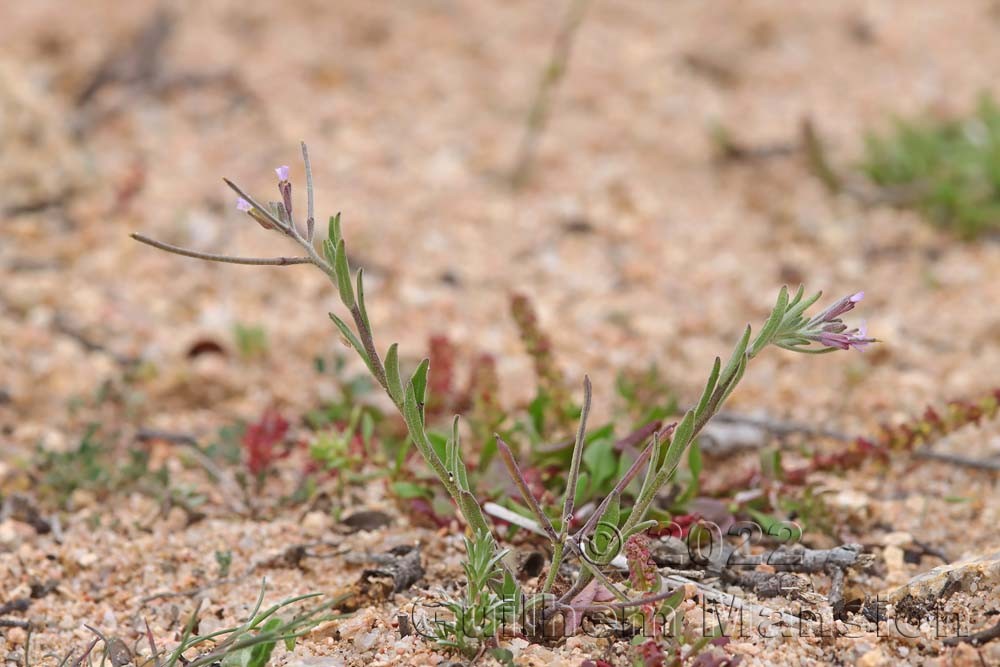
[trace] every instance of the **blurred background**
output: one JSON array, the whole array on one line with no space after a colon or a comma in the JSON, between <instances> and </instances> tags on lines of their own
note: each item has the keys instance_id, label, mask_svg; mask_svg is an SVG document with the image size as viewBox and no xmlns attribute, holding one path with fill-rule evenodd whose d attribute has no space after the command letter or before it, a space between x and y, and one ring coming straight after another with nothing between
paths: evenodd
<instances>
[{"instance_id":1,"label":"blurred background","mask_svg":"<svg viewBox=\"0 0 1000 667\"><path fill-rule=\"evenodd\" d=\"M235 209L223 175L262 198L275 198L274 167L290 164L297 198L304 192L298 141L310 144L320 218L341 210L354 265L366 268L369 311L382 348L397 339L409 364L427 354L431 335L446 335L466 359L483 352L495 356L505 402L530 399L531 360L524 352L508 308L513 292L529 294L573 387L587 371L595 381L595 410L605 410L618 372L656 367L683 403L694 399L716 354L726 354L746 322L761 323L782 283L824 290L830 299L862 289L868 294L859 315L884 343L871 351L808 359L775 350L759 358L734 398L733 407L853 430L920 410L926 402L985 392L1000 369L1000 248L988 232L971 240L896 201L823 181L801 129L808 118L829 162L850 182L862 178L866 134L891 131L894 117L951 118L974 112L980 95L996 92L1000 13L994 1L792 1L462 2L232 1L111 3L39 1L4 4L0 14L0 268L0 442L5 450L69 446L95 420L205 432L274 404L301 412L339 390L314 370L316 359L347 355L325 313L339 305L321 273L305 267L255 268L208 264L155 251L128 238L132 231L207 252L255 255L294 253Z\"/></svg>"}]
</instances>

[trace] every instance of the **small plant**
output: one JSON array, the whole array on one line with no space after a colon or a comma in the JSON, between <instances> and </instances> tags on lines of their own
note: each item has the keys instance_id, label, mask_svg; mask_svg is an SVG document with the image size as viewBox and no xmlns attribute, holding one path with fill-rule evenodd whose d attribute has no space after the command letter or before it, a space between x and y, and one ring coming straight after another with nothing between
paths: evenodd
<instances>
[{"instance_id":1,"label":"small plant","mask_svg":"<svg viewBox=\"0 0 1000 667\"><path fill-rule=\"evenodd\" d=\"M262 610L266 587L265 580L255 605L247 620L239 625L202 635L195 634L199 623L200 601L186 622L176 647L161 652L147 624L146 637L150 654L145 661L134 661L147 667L206 667L210 665L225 667L264 667L270 662L272 654L278 643L283 643L288 651L294 650L297 639L321 623L341 616L328 613L347 596L337 598L310 608L295 608L299 603L319 597L319 593L291 597ZM65 657L61 664L83 665L98 643L104 641L103 665L118 639L106 637L96 629L88 626L97 636L81 657L71 664L72 652ZM197 655L184 655L197 650ZM295 610L292 616L286 614Z\"/></svg>"},{"instance_id":2,"label":"small plant","mask_svg":"<svg viewBox=\"0 0 1000 667\"><path fill-rule=\"evenodd\" d=\"M275 409L269 408L264 413L259 421L247 427L242 436L242 443L244 448L246 468L255 482L258 492L263 485L267 473L278 459L285 458L289 451L278 447L283 444L290 425L288 421Z\"/></svg>"},{"instance_id":3,"label":"small plant","mask_svg":"<svg viewBox=\"0 0 1000 667\"><path fill-rule=\"evenodd\" d=\"M169 486L169 474L165 466L155 470L150 469L150 456L147 450L139 448L129 449L124 458L98 437L98 425L91 425L85 432L78 446L65 452L53 451L41 448L37 450L34 467L39 489L43 496L50 496L58 505L65 505L76 491L85 491L100 499L114 490L139 487L161 495Z\"/></svg>"},{"instance_id":4,"label":"small plant","mask_svg":"<svg viewBox=\"0 0 1000 667\"><path fill-rule=\"evenodd\" d=\"M674 589L632 597L601 571L621 554L624 543L658 524L648 517L660 490L671 481L682 458L706 424L719 411L740 382L750 362L770 346L807 353L826 353L838 350L861 349L876 341L862 328L850 328L840 318L862 300L862 292L843 298L810 319L804 314L820 297L820 293L806 298L802 287L793 295L782 287L770 315L755 338L748 325L725 364L717 357L700 399L677 424L661 425L643 432L637 447L649 441L628 467L610 466L606 454L587 449L591 391L589 379L584 379L579 417L569 453L559 515L552 517L543 509L509 445L497 434L496 449L529 512L551 543L552 559L539 591L523 591L504 560L505 552L493 536L462 455L457 415L448 436L439 437L427 430L426 413L429 360L422 361L404 382L397 343L381 355L367 314L362 270L354 274L350 267L339 214L329 219L327 237L320 244L315 235L312 176L307 149L303 146L308 201L304 228L294 221L289 167L277 168L280 201L260 204L229 180L224 181L239 195L237 206L265 229L283 236L304 250L304 256L253 258L206 254L173 246L134 233L134 239L173 253L214 261L262 266L314 265L330 277L353 324L353 328L336 314L329 314L341 335L355 351L403 417L411 441L445 489L475 537L467 542L467 593L463 601L446 604L457 619L437 639L465 653L486 645L492 638L488 613L519 605L544 619L559 611L585 610L598 594L614 597L619 608L642 607L671 597ZM603 498L584 520L577 515L577 500L590 483L585 472L600 475ZM551 392L560 393L544 345L536 345L533 352L542 377L551 378ZM569 557L579 563L580 575L568 587L560 579L561 567ZM565 416L565 402L558 399L556 415ZM638 487L633 495L625 496L634 481ZM485 624L470 629L468 621Z\"/></svg>"},{"instance_id":5,"label":"small plant","mask_svg":"<svg viewBox=\"0 0 1000 667\"><path fill-rule=\"evenodd\" d=\"M474 657L485 647L494 643L501 634L514 628L519 615L521 601L519 588L511 573L500 566L500 562L506 555L506 550L496 551L491 536L480 533L473 539L465 538L467 558L464 567L467 580L466 595L461 601L446 602L442 606L451 613L451 619L436 619L433 635L437 643L442 647L455 649L468 657Z\"/></svg>"},{"instance_id":6,"label":"small plant","mask_svg":"<svg viewBox=\"0 0 1000 667\"><path fill-rule=\"evenodd\" d=\"M259 358L265 355L268 349L268 340L266 332L262 327L237 323L233 329L233 334L240 357L244 360L251 360Z\"/></svg>"},{"instance_id":7,"label":"small plant","mask_svg":"<svg viewBox=\"0 0 1000 667\"><path fill-rule=\"evenodd\" d=\"M896 120L893 131L883 135L869 134L866 143L866 152L861 167L868 177L878 185L893 190L895 200L916 208L936 223L954 230L961 237L971 239L982 233L1000 229L1000 108L987 96L980 99L976 112L968 118L943 121L937 120Z\"/></svg>"},{"instance_id":8,"label":"small plant","mask_svg":"<svg viewBox=\"0 0 1000 667\"><path fill-rule=\"evenodd\" d=\"M218 578L222 579L228 577L232 565L233 557L231 550L216 550L214 556L219 569L218 574Z\"/></svg>"}]
</instances>

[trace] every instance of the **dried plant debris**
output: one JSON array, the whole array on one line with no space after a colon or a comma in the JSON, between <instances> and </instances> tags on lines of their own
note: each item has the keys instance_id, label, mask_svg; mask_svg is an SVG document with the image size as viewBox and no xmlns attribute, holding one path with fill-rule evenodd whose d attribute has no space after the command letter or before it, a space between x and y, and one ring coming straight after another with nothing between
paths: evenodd
<instances>
[{"instance_id":1,"label":"dried plant debris","mask_svg":"<svg viewBox=\"0 0 1000 667\"><path fill-rule=\"evenodd\" d=\"M342 519L341 523L352 531L371 531L378 530L392 524L393 518L389 515L383 512L376 510L361 510L353 513Z\"/></svg>"},{"instance_id":2,"label":"dried plant debris","mask_svg":"<svg viewBox=\"0 0 1000 667\"><path fill-rule=\"evenodd\" d=\"M52 532L52 523L43 517L32 498L26 495L14 493L7 496L3 501L2 507L0 507L0 522L10 519L28 524L39 534L46 534Z\"/></svg>"},{"instance_id":3,"label":"dried plant debris","mask_svg":"<svg viewBox=\"0 0 1000 667\"><path fill-rule=\"evenodd\" d=\"M336 608L341 611L355 611L361 608L379 604L389 599L395 594L405 591L422 579L425 573L421 560L420 548L412 545L400 545L380 554L356 556L351 561L373 563L375 567L364 569L357 582L343 592L344 599Z\"/></svg>"}]
</instances>

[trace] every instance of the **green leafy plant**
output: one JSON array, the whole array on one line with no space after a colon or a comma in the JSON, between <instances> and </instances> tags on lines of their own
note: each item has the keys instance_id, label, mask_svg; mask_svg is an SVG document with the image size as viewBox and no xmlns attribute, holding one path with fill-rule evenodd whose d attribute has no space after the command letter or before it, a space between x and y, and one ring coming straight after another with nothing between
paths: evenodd
<instances>
[{"instance_id":1,"label":"green leafy plant","mask_svg":"<svg viewBox=\"0 0 1000 667\"><path fill-rule=\"evenodd\" d=\"M890 189L891 199L917 209L936 223L952 229L960 236L969 239L1000 228L1000 109L991 98L983 96L971 117L948 120L918 119L897 119L892 130L884 134L872 134L867 137L865 154L861 166L866 175L879 186Z\"/></svg>"},{"instance_id":2,"label":"green leafy plant","mask_svg":"<svg viewBox=\"0 0 1000 667\"><path fill-rule=\"evenodd\" d=\"M647 605L671 597L676 586L649 596L631 597L601 570L619 557L627 540L657 524L648 517L659 491L671 481L684 454L739 384L750 362L770 346L807 353L823 353L854 348L861 349L875 341L862 329L850 328L840 319L863 298L862 292L841 299L814 317L807 318L804 312L819 299L820 293L807 298L802 287L793 296L782 287L772 312L755 337L748 325L725 364L717 357L699 401L676 424L660 425L643 433L638 444L649 442L626 468L609 464L604 439L591 439L587 431L592 398L590 379L584 379L582 401L568 459L561 509L555 518L542 508L507 442L497 434L496 448L529 513L551 544L552 559L540 590L526 594L511 573L503 550L491 531L463 458L457 415L447 437L428 431L426 413L429 361L424 359L404 382L397 343L390 345L383 356L379 352L367 313L362 271L351 272L339 214L330 218L326 238L320 242L315 235L312 176L307 149L302 145L307 187L307 213L303 230L294 220L288 167L277 168L280 200L263 206L229 180L224 181L239 195L237 206L263 227L285 237L304 250L304 256L253 258L201 253L133 234L134 239L172 253L214 261L262 266L314 265L329 277L353 323L353 327L334 312L329 315L341 335L355 351L403 417L411 440L476 537L467 541L467 594L463 601L446 603L456 617L484 624L473 634L477 646L489 636L488 612L506 608L511 598L545 619L552 610L588 608L576 598L586 591L592 601L597 595L591 581L622 608ZM590 483L609 491L578 528L578 499ZM578 561L581 575L557 597L561 566L568 557ZM473 649L450 630L438 639L464 652ZM548 364L547 349L539 345L534 357ZM621 502L633 481L639 486L628 503ZM565 400L559 399L557 415L565 415ZM539 376L551 376L551 368L541 368ZM552 393L560 392L553 381Z\"/></svg>"},{"instance_id":3,"label":"green leafy plant","mask_svg":"<svg viewBox=\"0 0 1000 667\"><path fill-rule=\"evenodd\" d=\"M233 557L231 550L216 550L214 554L216 562L219 568L218 575L220 579L228 577L232 565Z\"/></svg>"},{"instance_id":4,"label":"green leafy plant","mask_svg":"<svg viewBox=\"0 0 1000 667\"><path fill-rule=\"evenodd\" d=\"M52 451L38 447L33 464L34 472L38 480L38 488L42 495L51 497L57 504L64 505L76 491L86 491L100 498L114 490L137 487L158 494L163 493L169 485L169 474L165 466L155 470L151 470L149 451L139 448L129 449L124 457L109 446L98 437L99 426L95 424L87 428L77 447L66 451Z\"/></svg>"},{"instance_id":5,"label":"green leafy plant","mask_svg":"<svg viewBox=\"0 0 1000 667\"><path fill-rule=\"evenodd\" d=\"M264 356L268 349L268 340L266 332L263 327L252 325L247 325L240 323L234 324L233 333L237 348L242 359L247 360L251 360Z\"/></svg>"},{"instance_id":6,"label":"green leafy plant","mask_svg":"<svg viewBox=\"0 0 1000 667\"><path fill-rule=\"evenodd\" d=\"M521 600L519 588L511 573L499 565L506 554L506 550L497 551L489 534L478 533L474 538L465 538L467 558L463 566L467 577L466 596L460 601L448 601L442 605L452 616L448 619L435 619L433 633L436 643L443 647L454 649L469 657L477 655L487 644L494 643L499 635L512 626L518 617Z\"/></svg>"}]
</instances>

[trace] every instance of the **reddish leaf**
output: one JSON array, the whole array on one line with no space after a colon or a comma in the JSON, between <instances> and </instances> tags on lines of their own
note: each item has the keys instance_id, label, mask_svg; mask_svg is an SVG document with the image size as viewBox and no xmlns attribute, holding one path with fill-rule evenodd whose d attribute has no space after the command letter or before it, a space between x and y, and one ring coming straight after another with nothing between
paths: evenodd
<instances>
[{"instance_id":1,"label":"reddish leaf","mask_svg":"<svg viewBox=\"0 0 1000 667\"><path fill-rule=\"evenodd\" d=\"M643 667L664 667L665 654L656 640L651 639L635 647L635 651L638 657L642 662Z\"/></svg>"},{"instance_id":2,"label":"reddish leaf","mask_svg":"<svg viewBox=\"0 0 1000 667\"><path fill-rule=\"evenodd\" d=\"M266 471L275 461L287 455L287 451L279 452L275 447L283 441L289 427L289 422L283 418L279 412L273 408L268 408L264 413L259 421L249 426L244 435L242 441L246 454L246 462L249 472L256 476Z\"/></svg>"}]
</instances>

